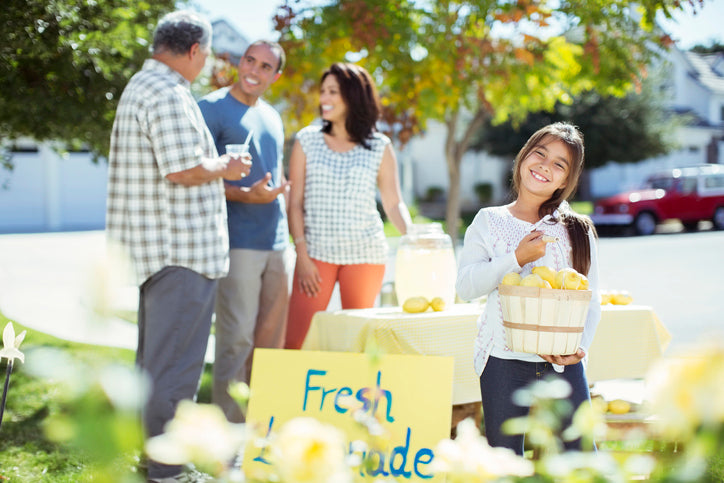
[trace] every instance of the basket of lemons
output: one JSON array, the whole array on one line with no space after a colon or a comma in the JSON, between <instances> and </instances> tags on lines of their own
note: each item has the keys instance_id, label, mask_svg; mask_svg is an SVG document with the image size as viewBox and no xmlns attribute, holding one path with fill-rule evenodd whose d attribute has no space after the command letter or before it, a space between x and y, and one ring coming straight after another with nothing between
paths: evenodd
<instances>
[{"instance_id":1,"label":"basket of lemons","mask_svg":"<svg viewBox=\"0 0 724 483\"><path fill-rule=\"evenodd\" d=\"M505 276L498 288L508 348L516 352L556 355L566 355L575 353L580 343L592 293L589 289L587 278L570 267L557 271L545 266L538 266L533 269L532 273L522 278L518 273L512 272Z\"/></svg>"}]
</instances>

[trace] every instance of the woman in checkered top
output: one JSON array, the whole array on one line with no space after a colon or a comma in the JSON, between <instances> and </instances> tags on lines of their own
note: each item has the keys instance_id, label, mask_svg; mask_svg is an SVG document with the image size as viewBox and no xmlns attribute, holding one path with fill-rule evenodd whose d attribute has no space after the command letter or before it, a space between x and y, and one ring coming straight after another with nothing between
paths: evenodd
<instances>
[{"instance_id":1,"label":"woman in checkered top","mask_svg":"<svg viewBox=\"0 0 724 483\"><path fill-rule=\"evenodd\" d=\"M411 223L408 210L401 196L396 158L389 139L374 128L380 116L380 104L375 85L366 69L353 64L335 63L321 76L320 109L323 124L307 126L297 134L290 158L290 177L289 226L295 244L297 256L287 327L286 348L299 349L302 345L314 313L327 308L335 283L339 281L342 308L371 308L382 285L388 250L383 230L383 224L376 205L376 192L378 188L385 213L402 235Z\"/></svg>"}]
</instances>

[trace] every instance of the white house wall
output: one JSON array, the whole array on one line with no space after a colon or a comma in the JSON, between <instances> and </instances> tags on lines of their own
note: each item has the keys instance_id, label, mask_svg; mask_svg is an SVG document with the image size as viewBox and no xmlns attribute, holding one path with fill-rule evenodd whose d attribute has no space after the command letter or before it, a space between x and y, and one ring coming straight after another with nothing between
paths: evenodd
<instances>
[{"instance_id":1,"label":"white house wall","mask_svg":"<svg viewBox=\"0 0 724 483\"><path fill-rule=\"evenodd\" d=\"M424 197L426 190L430 187L439 187L448 191L448 178L444 152L444 142L446 134L445 127L439 123L429 121L426 133L411 140L405 147L402 153L409 159L413 167L413 192L416 198Z\"/></svg>"},{"instance_id":2,"label":"white house wall","mask_svg":"<svg viewBox=\"0 0 724 483\"><path fill-rule=\"evenodd\" d=\"M724 95L716 95L712 96L712 100L709 104L709 119L712 124L719 124L724 123Z\"/></svg>"},{"instance_id":3,"label":"white house wall","mask_svg":"<svg viewBox=\"0 0 724 483\"><path fill-rule=\"evenodd\" d=\"M467 152L463 157L461 165L461 206L468 209L473 207L477 208L480 204L475 189L476 184L490 183L493 189L491 203L503 202L508 197L509 189L507 182L508 176L512 168L513 158L509 160L484 153Z\"/></svg>"},{"instance_id":4,"label":"white house wall","mask_svg":"<svg viewBox=\"0 0 724 483\"><path fill-rule=\"evenodd\" d=\"M93 164L90 153L70 153L65 157L61 157L47 145L41 144L37 152L13 152L14 171L0 171L0 179L4 185L0 189L0 233L13 233L97 229L103 229L105 222L105 208L107 177L107 163L103 160Z\"/></svg>"},{"instance_id":5,"label":"white house wall","mask_svg":"<svg viewBox=\"0 0 724 483\"><path fill-rule=\"evenodd\" d=\"M424 198L428 189L432 187L439 187L447 193L449 189L449 179L444 152L444 144L447 133L444 125L434 121L428 121L426 132L412 139L401 153L402 157L409 159L412 165L413 177L413 193L416 198ZM507 160L484 153L467 152L463 156L461 163L461 203L464 208L476 208L479 204L475 190L475 185L488 182L493 185L493 201L499 201L507 196L507 189L504 185L508 172L512 165L512 160Z\"/></svg>"}]
</instances>

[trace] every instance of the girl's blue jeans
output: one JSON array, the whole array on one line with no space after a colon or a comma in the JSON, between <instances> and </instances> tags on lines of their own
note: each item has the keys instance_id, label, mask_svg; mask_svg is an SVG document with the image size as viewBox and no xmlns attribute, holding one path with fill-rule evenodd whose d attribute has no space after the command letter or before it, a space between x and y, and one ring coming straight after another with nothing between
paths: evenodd
<instances>
[{"instance_id":1,"label":"girl's blue jeans","mask_svg":"<svg viewBox=\"0 0 724 483\"><path fill-rule=\"evenodd\" d=\"M570 384L572 390L568 399L571 403L574 411L584 402L591 400L582 362L573 365L565 366L563 373L557 373L551 364L546 362L529 362L496 358L491 356L488 360L480 379L482 402L486 436L490 445L496 447L505 447L511 449L521 456L524 452L524 435L513 435L502 433L501 428L502 423L510 418L526 416L530 408L515 405L512 398L514 392L527 386L535 381L547 378L562 378ZM565 450L581 450L581 440L564 442ZM563 419L563 429L569 427L573 414Z\"/></svg>"}]
</instances>

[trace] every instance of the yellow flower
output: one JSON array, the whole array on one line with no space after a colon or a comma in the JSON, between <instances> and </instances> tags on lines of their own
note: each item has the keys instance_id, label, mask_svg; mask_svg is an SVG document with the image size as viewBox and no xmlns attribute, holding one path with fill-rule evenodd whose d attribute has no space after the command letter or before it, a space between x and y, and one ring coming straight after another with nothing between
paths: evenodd
<instances>
[{"instance_id":1,"label":"yellow flower","mask_svg":"<svg viewBox=\"0 0 724 483\"><path fill-rule=\"evenodd\" d=\"M222 472L234 456L238 454L246 439L244 424L230 424L219 407L211 404L197 404L188 400L183 400L178 405L174 419L167 423L165 433L148 440L146 449L149 456L156 461L168 464L181 464L192 462L207 470L217 474Z\"/></svg>"},{"instance_id":2,"label":"yellow flower","mask_svg":"<svg viewBox=\"0 0 724 483\"><path fill-rule=\"evenodd\" d=\"M24 354L18 350L20 345L24 339L27 331L23 331L16 337L12 322L8 322L3 331L3 349L0 349L0 361L4 356L10 362L17 358L24 363Z\"/></svg>"},{"instance_id":3,"label":"yellow flower","mask_svg":"<svg viewBox=\"0 0 724 483\"><path fill-rule=\"evenodd\" d=\"M517 455L509 449L491 447L485 438L481 436L473 420L468 418L457 425L457 436L454 441L447 439L442 441L436 446L434 459L430 467L435 474L445 474L449 483L455 483L491 481L506 475L528 476L533 474L533 466L531 462Z\"/></svg>"},{"instance_id":4,"label":"yellow flower","mask_svg":"<svg viewBox=\"0 0 724 483\"><path fill-rule=\"evenodd\" d=\"M285 424L272 444L272 452L278 465L277 470L282 481L298 483L343 483L352 481L350 468L346 465L345 437L341 431L330 425L324 424L313 418L295 418Z\"/></svg>"},{"instance_id":5,"label":"yellow flower","mask_svg":"<svg viewBox=\"0 0 724 483\"><path fill-rule=\"evenodd\" d=\"M651 403L651 410L657 419L657 426L665 435L676 438L689 438L700 426L714 428L724 425L724 346L698 347L694 353L684 357L663 359L654 366L647 376L648 399Z\"/></svg>"}]
</instances>

